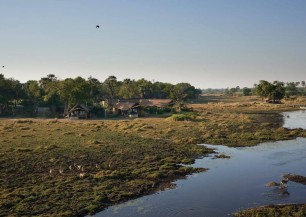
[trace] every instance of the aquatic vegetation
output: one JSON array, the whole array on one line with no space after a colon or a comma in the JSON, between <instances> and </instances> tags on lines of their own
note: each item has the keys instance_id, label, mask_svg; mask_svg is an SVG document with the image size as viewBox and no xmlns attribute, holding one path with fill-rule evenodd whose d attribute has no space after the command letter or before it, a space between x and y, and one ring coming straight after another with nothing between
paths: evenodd
<instances>
[{"instance_id":1,"label":"aquatic vegetation","mask_svg":"<svg viewBox=\"0 0 306 217\"><path fill-rule=\"evenodd\" d=\"M224 159L228 159L231 157L227 155L226 155L222 153L223 154L216 155L212 158L215 159L221 159L219 158Z\"/></svg>"},{"instance_id":2,"label":"aquatic vegetation","mask_svg":"<svg viewBox=\"0 0 306 217\"><path fill-rule=\"evenodd\" d=\"M236 217L279 217L283 216L300 217L306 216L306 204L285 204L283 205L269 205L256 208L253 208L242 211L233 214Z\"/></svg>"}]
</instances>

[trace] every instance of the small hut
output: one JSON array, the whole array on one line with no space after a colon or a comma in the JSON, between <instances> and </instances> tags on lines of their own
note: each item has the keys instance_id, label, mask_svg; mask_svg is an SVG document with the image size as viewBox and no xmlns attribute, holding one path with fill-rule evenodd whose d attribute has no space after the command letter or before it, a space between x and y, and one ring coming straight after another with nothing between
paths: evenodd
<instances>
[{"instance_id":1,"label":"small hut","mask_svg":"<svg viewBox=\"0 0 306 217\"><path fill-rule=\"evenodd\" d=\"M119 102L114 105L114 111L118 114L119 114L130 117L138 117L138 111L139 105L138 103L130 102Z\"/></svg>"},{"instance_id":2,"label":"small hut","mask_svg":"<svg viewBox=\"0 0 306 217\"><path fill-rule=\"evenodd\" d=\"M67 117L70 119L85 119L89 118L89 109L84 105L76 104L78 105L76 105L68 111Z\"/></svg>"}]
</instances>

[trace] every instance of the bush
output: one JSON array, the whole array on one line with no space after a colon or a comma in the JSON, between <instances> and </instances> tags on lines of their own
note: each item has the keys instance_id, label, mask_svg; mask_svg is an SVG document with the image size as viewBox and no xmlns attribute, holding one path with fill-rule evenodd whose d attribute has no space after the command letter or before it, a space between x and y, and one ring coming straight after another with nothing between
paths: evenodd
<instances>
[{"instance_id":1,"label":"bush","mask_svg":"<svg viewBox=\"0 0 306 217\"><path fill-rule=\"evenodd\" d=\"M174 114L170 117L169 118L170 120L179 121L191 121L196 119L197 115L194 113L191 112L187 113Z\"/></svg>"}]
</instances>

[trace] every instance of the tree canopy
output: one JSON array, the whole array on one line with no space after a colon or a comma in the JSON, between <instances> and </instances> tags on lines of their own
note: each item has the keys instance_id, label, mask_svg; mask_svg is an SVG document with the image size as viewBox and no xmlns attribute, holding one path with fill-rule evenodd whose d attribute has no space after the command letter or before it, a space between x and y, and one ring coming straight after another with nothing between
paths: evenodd
<instances>
[{"instance_id":1,"label":"tree canopy","mask_svg":"<svg viewBox=\"0 0 306 217\"><path fill-rule=\"evenodd\" d=\"M35 107L42 106L46 106L54 108L58 107L62 107L67 110L77 103L91 106L98 105L102 100L107 101L108 105L112 106L116 99L139 99L143 98L148 99L163 99L170 98L178 103L182 103L183 101L195 99L202 91L187 83L180 83L175 85L161 82L152 82L145 79L144 78L137 80L127 78L122 81L118 81L114 75L108 77L102 82L95 78L91 77L85 79L81 77L71 78L67 78L63 80L59 80L54 74L49 74L37 81L31 79L22 85L18 80L4 78L4 75L0 74L0 109L5 110L9 107L10 104L18 104L29 105Z\"/></svg>"},{"instance_id":2,"label":"tree canopy","mask_svg":"<svg viewBox=\"0 0 306 217\"><path fill-rule=\"evenodd\" d=\"M71 78L67 78L63 80L58 79L54 74L49 74L39 80L30 80L22 84L17 80L10 78L5 78L3 74L0 74L0 114L10 109L18 104L35 107L42 106L49 107L53 109L59 108L66 110L70 108L77 103L89 106L99 106L101 101L106 101L108 106L112 107L116 99L172 99L180 110L185 101L197 99L202 92L201 90L196 88L190 84L185 82L173 84L156 81L157 82L150 81L143 78L138 80L127 78L120 81L113 75L109 76L102 82L92 76L86 79L81 77ZM265 98L273 102L280 100L286 96L287 97L306 94L305 81L297 82L285 82L275 81L271 83L261 79L258 84L254 84L254 88L240 88L239 86L232 88L222 89L223 93L231 95L249 95L256 94L264 99Z\"/></svg>"},{"instance_id":3,"label":"tree canopy","mask_svg":"<svg viewBox=\"0 0 306 217\"><path fill-rule=\"evenodd\" d=\"M262 97L262 101L265 98L272 101L273 102L283 99L285 95L285 85L283 82L275 81L272 83L269 82L264 80L260 80L258 85L256 87L256 94Z\"/></svg>"}]
</instances>

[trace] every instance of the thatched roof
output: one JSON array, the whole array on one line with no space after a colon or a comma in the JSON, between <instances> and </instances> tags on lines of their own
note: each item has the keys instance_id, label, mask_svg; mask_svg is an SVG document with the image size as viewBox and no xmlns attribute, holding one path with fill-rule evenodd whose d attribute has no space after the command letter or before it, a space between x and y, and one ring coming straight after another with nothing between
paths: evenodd
<instances>
[{"instance_id":1,"label":"thatched roof","mask_svg":"<svg viewBox=\"0 0 306 217\"><path fill-rule=\"evenodd\" d=\"M168 99L143 99L139 101L140 106L147 107L156 107L163 108L174 104L173 101L174 100Z\"/></svg>"},{"instance_id":2,"label":"thatched roof","mask_svg":"<svg viewBox=\"0 0 306 217\"><path fill-rule=\"evenodd\" d=\"M83 110L87 112L89 112L89 110L87 106L79 104L76 104L74 107L69 110L69 113L76 110Z\"/></svg>"},{"instance_id":3,"label":"thatched roof","mask_svg":"<svg viewBox=\"0 0 306 217\"><path fill-rule=\"evenodd\" d=\"M126 111L133 108L139 107L139 104L138 103L128 102L119 102L115 104L114 107L115 108L119 110Z\"/></svg>"}]
</instances>

